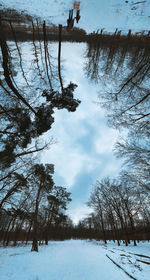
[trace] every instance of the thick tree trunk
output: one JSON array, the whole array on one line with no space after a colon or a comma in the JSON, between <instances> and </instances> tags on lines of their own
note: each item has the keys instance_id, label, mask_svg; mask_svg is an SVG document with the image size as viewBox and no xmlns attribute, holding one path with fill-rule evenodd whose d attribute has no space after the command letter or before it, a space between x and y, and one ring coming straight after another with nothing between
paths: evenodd
<instances>
[{"instance_id":1,"label":"thick tree trunk","mask_svg":"<svg viewBox=\"0 0 150 280\"><path fill-rule=\"evenodd\" d=\"M37 236L35 235L35 231L34 234L33 238L31 251L35 251L38 252L38 245Z\"/></svg>"},{"instance_id":2,"label":"thick tree trunk","mask_svg":"<svg viewBox=\"0 0 150 280\"><path fill-rule=\"evenodd\" d=\"M38 230L38 219L37 221L38 214L39 200L40 194L42 187L40 183L40 185L37 193L36 202L35 211L34 215L33 230L33 239L31 251L35 251L38 252L38 236L37 238Z\"/></svg>"}]
</instances>

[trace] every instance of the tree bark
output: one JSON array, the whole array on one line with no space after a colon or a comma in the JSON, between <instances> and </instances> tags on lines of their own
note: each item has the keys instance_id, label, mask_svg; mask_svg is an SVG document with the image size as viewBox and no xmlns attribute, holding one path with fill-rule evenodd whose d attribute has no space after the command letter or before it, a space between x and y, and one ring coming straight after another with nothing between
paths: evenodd
<instances>
[{"instance_id":1,"label":"tree bark","mask_svg":"<svg viewBox=\"0 0 150 280\"><path fill-rule=\"evenodd\" d=\"M37 194L36 200L35 211L34 215L33 228L33 238L31 251L35 251L38 252L38 240L37 236L38 232L38 219L37 221L38 213L39 201L40 193L42 188L41 184L40 184Z\"/></svg>"}]
</instances>

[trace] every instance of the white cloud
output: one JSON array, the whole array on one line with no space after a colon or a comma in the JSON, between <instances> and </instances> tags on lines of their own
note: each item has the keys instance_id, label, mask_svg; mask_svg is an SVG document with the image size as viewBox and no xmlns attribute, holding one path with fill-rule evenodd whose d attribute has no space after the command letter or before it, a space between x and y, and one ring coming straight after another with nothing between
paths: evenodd
<instances>
[{"instance_id":1,"label":"white cloud","mask_svg":"<svg viewBox=\"0 0 150 280\"><path fill-rule=\"evenodd\" d=\"M107 154L112 153L112 149L114 148L114 145L119 134L118 131L115 130L107 127L102 126L101 125L100 130L96 137L95 142L95 148L97 153L102 154Z\"/></svg>"},{"instance_id":2,"label":"white cloud","mask_svg":"<svg viewBox=\"0 0 150 280\"><path fill-rule=\"evenodd\" d=\"M97 92L99 87L88 81L83 72L83 54L85 50L85 44L74 44L73 49L71 43L64 43L62 46L62 50L64 61L64 71L66 79L65 85L71 81L76 83L79 85L75 92L75 98L81 98L81 103L75 112L71 113L65 110L55 110L55 122L52 127L51 131L44 135L44 139L49 137L50 134L54 136L58 142L57 144L52 146L50 150L45 152L42 157L42 161L46 162L49 161L54 163L56 172L63 180L64 183L69 187L73 186L79 173L83 172L87 173L91 173L96 170L100 170L107 174L106 167L109 163L108 161L104 162L102 155L109 155L110 161L113 156L112 148L119 133L114 130L107 127L104 115L104 110L100 108L97 104L92 101L98 101L98 96ZM109 168L110 171L117 171L113 168ZM55 51L55 46L53 44L53 50ZM85 145L89 144L89 149ZM57 176L56 177L56 184L57 182Z\"/></svg>"},{"instance_id":3,"label":"white cloud","mask_svg":"<svg viewBox=\"0 0 150 280\"><path fill-rule=\"evenodd\" d=\"M71 219L73 220L74 224L77 224L79 221L80 220L87 217L89 213L90 214L92 211L92 209L91 209L85 205L76 205L78 206L73 209L67 211Z\"/></svg>"},{"instance_id":4,"label":"white cloud","mask_svg":"<svg viewBox=\"0 0 150 280\"><path fill-rule=\"evenodd\" d=\"M43 153L42 159L44 162L48 162L49 160L55 165L55 169L59 175L63 178L67 187L71 187L74 184L75 178L82 168L86 160L85 158L86 156L82 154L81 153L79 149L73 149L73 147L71 146L66 146L64 142L63 142L55 145L55 147L53 146L52 150L46 151L45 156Z\"/></svg>"},{"instance_id":5,"label":"white cloud","mask_svg":"<svg viewBox=\"0 0 150 280\"><path fill-rule=\"evenodd\" d=\"M72 193L73 201L70 205L69 214L75 223L88 214L89 210L82 202L86 200L89 194L90 186L95 183L96 179L101 179L106 176L111 176L116 175L120 168L119 161L116 161L112 151L113 146L118 136L118 132L108 127L106 121L104 110L100 108L101 107L92 101L98 101L98 92L100 85L99 86L89 82L84 74L83 67L83 56L85 45L74 44L73 46L69 43L64 43L62 47L64 62L64 77L66 77L65 85L71 81L77 83L78 87L75 91L75 98L81 99L81 103L75 112L71 113L65 110L56 110L54 115L55 119L52 129L43 136L43 139L49 139L52 134L57 141L57 144L53 145L50 150L44 152L42 156L42 161L53 163L55 166L55 176L54 178L56 185L62 185L69 188ZM56 47L55 43L52 48ZM88 182L87 177L89 178L90 182ZM80 179L82 183L80 187Z\"/></svg>"}]
</instances>

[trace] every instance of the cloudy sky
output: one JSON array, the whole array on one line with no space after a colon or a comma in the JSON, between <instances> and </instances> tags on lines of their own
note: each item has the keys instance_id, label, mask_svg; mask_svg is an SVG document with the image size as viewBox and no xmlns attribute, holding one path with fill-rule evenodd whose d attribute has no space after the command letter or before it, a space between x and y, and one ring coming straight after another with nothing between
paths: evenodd
<instances>
[{"instance_id":1,"label":"cloudy sky","mask_svg":"<svg viewBox=\"0 0 150 280\"><path fill-rule=\"evenodd\" d=\"M62 48L63 66L64 70L63 73L65 84L67 84L71 81L77 84L78 87L75 91L75 97L80 99L81 103L74 114L64 110L56 110L55 115L55 122L50 132L48 132L43 138L48 140L50 136L54 136L57 143L52 146L50 150L46 150L42 155L42 160L44 163L51 162L55 164L55 182L59 185L67 186L72 193L72 198L73 200L69 208L69 213L75 223L88 212L88 210L84 203L88 200L91 189L97 179L101 179L106 176L116 176L120 169L120 162L114 158L112 150L115 142L119 134L119 132L108 127L104 110L95 102L99 101L98 96L98 91L102 85L96 85L87 79L84 72L85 60L84 56L86 45L82 44L63 43ZM53 44L53 52L57 51L57 45Z\"/></svg>"},{"instance_id":2,"label":"cloudy sky","mask_svg":"<svg viewBox=\"0 0 150 280\"><path fill-rule=\"evenodd\" d=\"M119 132L113 129L108 127L104 110L100 107L98 95L99 91L105 91L103 80L97 84L89 80L86 76L85 69L86 59L85 54L87 45L84 43L75 43L63 42L61 55L62 59L62 74L65 88L70 81L78 85L74 93L75 98L82 100L75 113L65 110L56 110L54 115L55 121L50 131L44 134L41 138L41 142L49 142L52 136L56 142L48 149L40 154L40 160L44 163L53 163L55 166L54 180L56 185L67 187L72 194L72 202L69 207L69 214L75 223L80 219L84 217L88 214L89 210L85 204L89 197L91 191L97 179L101 179L107 176L114 177L118 175L121 167L121 162L115 158L112 150L116 141L119 136ZM41 93L41 81L35 68L37 66L35 63L34 49L32 43L26 42L20 42L19 46L21 50L23 61L23 67L26 73L26 77L34 89L39 87ZM49 51L53 58L53 63L57 64L58 46L58 42L53 43L49 42ZM23 87L25 82L20 71L16 71L15 79L19 87ZM9 42L9 48L14 49L14 42ZM110 89L112 85L111 81L105 78L105 83L108 82ZM18 66L14 66L15 71ZM15 61L15 53L13 55Z\"/></svg>"},{"instance_id":3,"label":"cloudy sky","mask_svg":"<svg viewBox=\"0 0 150 280\"><path fill-rule=\"evenodd\" d=\"M116 160L112 150L117 138L119 137L119 132L108 127L104 111L96 102L98 99L98 92L103 85L102 84L96 85L87 79L84 72L85 62L84 54L86 45L80 44L62 43L63 69L64 82L66 86L71 81L79 85L75 92L75 97L80 99L81 103L76 112L72 113L63 110L55 112L55 122L50 132L46 133L43 139L47 140L53 135L57 143L43 153L41 157L42 162L55 163L55 181L57 185L67 186L72 195L73 200L69 208L69 214L75 223L89 212L85 204L88 199L93 185L97 179L101 179L106 176L115 177L119 173L121 162ZM150 0L142 1L130 1L120 0L83 0L81 3L81 19L78 26L85 29L88 32L104 27L106 31L114 32L116 27L126 32L130 28L134 31L149 30L150 18ZM2 0L1 4L11 8L15 8L21 11L25 11L32 15L39 16L56 24L60 23L65 25L68 14L68 10L73 7L73 0L15 0ZM53 44L53 51L55 56L57 56L57 44ZM26 56L26 66L28 59Z\"/></svg>"}]
</instances>

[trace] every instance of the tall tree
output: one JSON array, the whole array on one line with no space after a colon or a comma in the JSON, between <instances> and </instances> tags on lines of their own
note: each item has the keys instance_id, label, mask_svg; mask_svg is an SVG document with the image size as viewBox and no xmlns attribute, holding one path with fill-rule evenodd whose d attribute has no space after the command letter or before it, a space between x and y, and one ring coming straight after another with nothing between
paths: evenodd
<instances>
[{"instance_id":1,"label":"tall tree","mask_svg":"<svg viewBox=\"0 0 150 280\"><path fill-rule=\"evenodd\" d=\"M50 192L54 184L52 177L52 175L54 172L54 166L51 164L46 164L45 166L41 164L37 164L33 166L33 171L31 179L31 184L35 184L34 185L36 189L35 196L35 200L33 224L33 234L32 251L37 251L38 253L38 215L39 209L40 199L42 192Z\"/></svg>"},{"instance_id":2,"label":"tall tree","mask_svg":"<svg viewBox=\"0 0 150 280\"><path fill-rule=\"evenodd\" d=\"M17 51L15 49L15 57L19 56L20 63L18 64L13 57L14 51L9 45L5 38L1 21L0 42L2 57L3 80L0 79L0 92L1 96L0 115L1 120L0 137L0 164L1 169L9 168L16 160L17 158L43 150L48 145L37 145L38 137L50 129L54 121L54 108L62 109L66 109L70 112L74 112L80 103L81 102L73 97L74 91L77 85L73 84L72 82L64 89L63 94L61 94L55 80L55 90L52 86L50 87L48 82L42 79L39 73L42 67L39 63L37 68L37 49L35 44L35 40L33 40L34 49L35 49L33 61L31 61L33 70L32 73L32 80L26 75L23 67L24 63L19 44L17 44L16 37L14 37ZM23 79L23 84L21 90L20 88L18 79L14 80L13 73L14 69L17 69L16 73L21 72ZM53 70L50 61L47 42L45 42L45 47L47 66ZM54 79L54 75L51 74L50 79ZM33 33L34 31L34 24L33 26Z\"/></svg>"}]
</instances>

